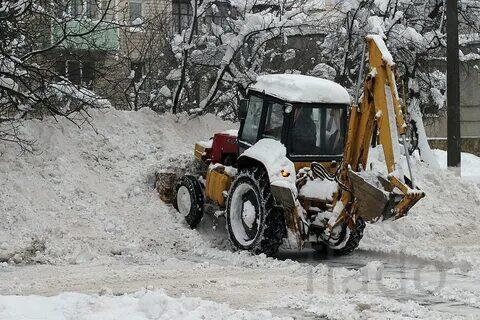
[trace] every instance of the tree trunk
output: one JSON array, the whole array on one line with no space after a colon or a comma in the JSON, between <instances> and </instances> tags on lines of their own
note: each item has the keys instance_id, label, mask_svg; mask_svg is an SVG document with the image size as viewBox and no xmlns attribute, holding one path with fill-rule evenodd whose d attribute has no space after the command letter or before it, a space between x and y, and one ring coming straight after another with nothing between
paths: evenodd
<instances>
[{"instance_id":1,"label":"tree trunk","mask_svg":"<svg viewBox=\"0 0 480 320\"><path fill-rule=\"evenodd\" d=\"M189 49L193 40L196 27L198 19L198 8L199 4L198 0L192 0L191 3L193 11L192 22L190 26L188 39L187 44L187 48L182 50L182 54L181 75L180 80L178 85L175 91L171 113L175 114L177 113L179 104L185 82L186 76L186 71L188 63L188 59L190 51Z\"/></svg>"},{"instance_id":2,"label":"tree trunk","mask_svg":"<svg viewBox=\"0 0 480 320\"><path fill-rule=\"evenodd\" d=\"M416 80L412 78L409 79L410 99L409 112L413 120L416 124L418 136L418 146L420 153L421 160L423 161L435 169L439 168L438 162L434 154L429 145L424 124L421 110L418 90L418 86L416 84Z\"/></svg>"}]
</instances>

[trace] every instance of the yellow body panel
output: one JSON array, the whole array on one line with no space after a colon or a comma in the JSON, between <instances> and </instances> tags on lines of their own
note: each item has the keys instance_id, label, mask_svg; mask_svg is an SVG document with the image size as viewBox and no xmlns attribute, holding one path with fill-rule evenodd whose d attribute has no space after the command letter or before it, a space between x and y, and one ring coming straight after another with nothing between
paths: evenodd
<instances>
[{"instance_id":1,"label":"yellow body panel","mask_svg":"<svg viewBox=\"0 0 480 320\"><path fill-rule=\"evenodd\" d=\"M200 143L195 143L194 154L195 158L199 160L202 160L202 157L205 151L205 147L199 144Z\"/></svg>"},{"instance_id":2,"label":"yellow body panel","mask_svg":"<svg viewBox=\"0 0 480 320\"><path fill-rule=\"evenodd\" d=\"M208 170L206 178L206 183L205 194L206 198L210 200L220 207L225 207L225 199L223 193L229 190L232 182L232 178L228 175L216 169Z\"/></svg>"}]
</instances>

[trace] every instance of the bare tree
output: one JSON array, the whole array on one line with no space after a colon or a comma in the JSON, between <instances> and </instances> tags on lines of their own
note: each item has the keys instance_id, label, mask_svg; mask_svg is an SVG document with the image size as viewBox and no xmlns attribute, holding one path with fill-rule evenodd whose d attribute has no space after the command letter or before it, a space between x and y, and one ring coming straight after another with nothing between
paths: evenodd
<instances>
[{"instance_id":1,"label":"bare tree","mask_svg":"<svg viewBox=\"0 0 480 320\"><path fill-rule=\"evenodd\" d=\"M157 111L165 111L165 105L172 104L168 101L171 97L171 93L167 86L166 71L174 68L176 61L171 50L170 44L172 31L171 26L172 20L170 10L164 7L161 11L153 13L137 22L135 26L121 29L122 39L122 47L120 53L119 64L126 66L129 73L123 92L125 99L131 110L137 110L143 107L149 107Z\"/></svg>"},{"instance_id":2,"label":"bare tree","mask_svg":"<svg viewBox=\"0 0 480 320\"><path fill-rule=\"evenodd\" d=\"M87 105L103 105L107 103L89 90L76 86L66 78L62 78L54 68L56 58L52 54L56 49L65 47L72 43L90 42L101 29L111 27L103 23L113 3L112 0L102 2L103 8L96 2L90 2L90 10L95 10L97 16L95 20L78 19L86 13L82 6L80 13L75 1L41 1L25 0L5 1L1 0L0 5L0 134L0 139L25 145L25 141L18 135L18 122L28 117L45 113L65 117L75 122L69 115L82 109ZM58 100L66 97L71 97L68 103L58 104ZM75 100L79 103L70 103Z\"/></svg>"},{"instance_id":3,"label":"bare tree","mask_svg":"<svg viewBox=\"0 0 480 320\"><path fill-rule=\"evenodd\" d=\"M181 63L178 69L179 79L174 95L172 112L177 112L182 101L181 96L184 88L188 86L187 79L199 79L196 75L200 69L205 78L202 84L203 96L196 103L197 107L188 109L192 113L200 113L214 111L219 111L217 102L229 100L235 95L232 90L244 91L262 69L266 58L278 52L277 47L272 46L267 50L268 44L276 39L296 35L302 35L317 32L325 13L316 12L317 7L314 2L306 1L247 1L238 1L228 5L228 16L224 19L219 18L217 22L213 19L207 19L220 10L216 1L191 2L193 17L187 29L173 40L173 50L178 56Z\"/></svg>"},{"instance_id":4,"label":"bare tree","mask_svg":"<svg viewBox=\"0 0 480 320\"><path fill-rule=\"evenodd\" d=\"M364 0L354 2L345 0L340 2L333 9L337 14L328 26L326 37L319 47L319 53L324 63L335 70L335 80L353 91L359 71L359 63L362 53L364 37L369 33L382 34L387 40L387 46L396 58L397 71L400 75L401 82L405 87L410 113L417 125L422 156L425 161L434 164L435 160L429 148L423 124L423 116L430 114L437 115L442 112L445 101L445 71L444 64L446 51L445 22L445 8L443 0L376 1L372 0ZM460 9L462 18L460 28L464 35L478 34L478 23L480 16L478 5L475 1L466 1Z\"/></svg>"}]
</instances>

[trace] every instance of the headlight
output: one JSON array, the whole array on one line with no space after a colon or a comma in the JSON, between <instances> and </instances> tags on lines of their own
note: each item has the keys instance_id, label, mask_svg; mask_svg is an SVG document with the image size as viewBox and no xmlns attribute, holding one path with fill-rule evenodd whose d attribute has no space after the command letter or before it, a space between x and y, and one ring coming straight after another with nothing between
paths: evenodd
<instances>
[{"instance_id":1,"label":"headlight","mask_svg":"<svg viewBox=\"0 0 480 320\"><path fill-rule=\"evenodd\" d=\"M281 172L282 177L289 177L290 173L290 172L284 169L282 169Z\"/></svg>"},{"instance_id":2,"label":"headlight","mask_svg":"<svg viewBox=\"0 0 480 320\"><path fill-rule=\"evenodd\" d=\"M285 103L284 112L287 114L291 113L293 109L293 108L292 104L288 103L286 105Z\"/></svg>"}]
</instances>

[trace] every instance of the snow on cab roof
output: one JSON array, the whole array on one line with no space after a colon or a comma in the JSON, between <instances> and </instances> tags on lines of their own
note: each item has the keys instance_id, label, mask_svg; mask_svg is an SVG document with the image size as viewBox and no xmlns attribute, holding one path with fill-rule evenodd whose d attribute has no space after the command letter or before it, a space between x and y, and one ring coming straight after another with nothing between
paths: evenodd
<instances>
[{"instance_id":1,"label":"snow on cab roof","mask_svg":"<svg viewBox=\"0 0 480 320\"><path fill-rule=\"evenodd\" d=\"M258 76L256 81L249 89L259 92L263 92L268 95L290 102L309 103L321 103L344 104L350 104L350 96L344 87L332 81L320 78L310 76L294 74L273 74Z\"/></svg>"}]
</instances>

